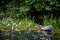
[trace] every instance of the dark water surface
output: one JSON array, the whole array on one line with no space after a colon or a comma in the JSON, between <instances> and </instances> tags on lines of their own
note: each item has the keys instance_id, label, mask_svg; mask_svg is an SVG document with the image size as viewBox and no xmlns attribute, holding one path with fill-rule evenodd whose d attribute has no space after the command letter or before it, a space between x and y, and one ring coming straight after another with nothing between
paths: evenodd
<instances>
[{"instance_id":1,"label":"dark water surface","mask_svg":"<svg viewBox=\"0 0 60 40\"><path fill-rule=\"evenodd\" d=\"M43 37L43 34L42 33L38 33L34 31L22 30L24 31L17 31L13 30L2 32L0 29L0 40L41 40L43 38L53 40L60 40L60 38L49 38Z\"/></svg>"}]
</instances>

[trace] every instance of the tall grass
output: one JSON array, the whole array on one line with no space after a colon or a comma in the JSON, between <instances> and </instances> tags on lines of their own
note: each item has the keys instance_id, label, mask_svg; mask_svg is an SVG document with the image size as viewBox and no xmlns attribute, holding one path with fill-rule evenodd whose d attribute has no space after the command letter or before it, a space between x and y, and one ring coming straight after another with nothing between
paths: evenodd
<instances>
[{"instance_id":1,"label":"tall grass","mask_svg":"<svg viewBox=\"0 0 60 40\"><path fill-rule=\"evenodd\" d=\"M0 27L4 26L5 27L10 27L10 28L14 27L19 28L17 27L22 28L30 28L35 27L36 23L35 24L33 19L24 18L22 19L17 18L19 19L9 18L11 17L7 18L3 18L3 20L0 20Z\"/></svg>"}]
</instances>

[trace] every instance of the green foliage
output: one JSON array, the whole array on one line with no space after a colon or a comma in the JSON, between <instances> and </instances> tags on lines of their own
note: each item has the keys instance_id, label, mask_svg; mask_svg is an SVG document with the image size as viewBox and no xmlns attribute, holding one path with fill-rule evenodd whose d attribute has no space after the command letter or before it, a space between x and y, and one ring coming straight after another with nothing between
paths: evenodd
<instances>
[{"instance_id":1,"label":"green foliage","mask_svg":"<svg viewBox=\"0 0 60 40\"><path fill-rule=\"evenodd\" d=\"M44 15L44 23L45 27L47 25L52 25L53 17L53 15L51 14L47 15L49 16Z\"/></svg>"},{"instance_id":2,"label":"green foliage","mask_svg":"<svg viewBox=\"0 0 60 40\"><path fill-rule=\"evenodd\" d=\"M1 0L1 4L2 4L4 4L0 6L1 9L0 10L1 11L7 12L5 14L9 16L11 14L13 15L11 16L18 14L24 14L25 11L26 13L25 14L29 13L28 12L32 7L33 6L36 10L37 11L41 11L43 8L48 11L52 11L53 13L53 9L57 11L59 11L60 9L60 5L59 0L14 0L8 1L9 2L5 3L7 1L2 0ZM4 3L2 3L2 2L3 2ZM2 8L2 6L3 6L3 7Z\"/></svg>"},{"instance_id":3,"label":"green foliage","mask_svg":"<svg viewBox=\"0 0 60 40\"><path fill-rule=\"evenodd\" d=\"M42 16L44 16L44 18L43 18L44 20L43 21L44 21L44 25L53 25L54 26L54 30L56 31L56 27L57 29L60 28L60 15L59 14L60 13L60 1L59 0L11 0L9 1L9 0L0 0L0 16L7 16L10 17L10 18L7 18L7 19L0 20L0 25L4 25L4 26L12 26L12 25L17 26L18 25L20 27L21 26L21 27L23 26L26 27L27 25L34 26L35 24L33 20L27 19L25 17L29 17L27 15L31 10L33 11L34 14L34 11L39 11L38 15L40 16L40 14L44 14ZM14 20L15 22L14 22L11 20L11 17L15 18L15 20ZM51 14L53 14L53 15L56 14L57 16L55 16L53 17ZM32 9L36 9L36 10L32 10ZM48 15L46 15L47 13ZM18 19L18 18L20 18ZM35 15L36 15L36 14ZM58 15L57 15L58 14ZM46 16L45 15L46 15ZM37 16L36 17L37 17ZM59 17L59 18L58 17ZM23 19L22 18L23 18ZM24 19L25 18L25 19ZM58 19L57 19L58 18ZM22 20L21 20L22 19ZM38 20L37 21L38 21Z\"/></svg>"},{"instance_id":4,"label":"green foliage","mask_svg":"<svg viewBox=\"0 0 60 40\"><path fill-rule=\"evenodd\" d=\"M28 19L27 18L19 19L15 20L15 19L8 17L10 18L5 18L2 20L0 20L0 27L4 26L7 27L17 27L18 28L19 27L23 29L24 28L29 28L37 26L36 25L36 23L34 23L34 20Z\"/></svg>"}]
</instances>

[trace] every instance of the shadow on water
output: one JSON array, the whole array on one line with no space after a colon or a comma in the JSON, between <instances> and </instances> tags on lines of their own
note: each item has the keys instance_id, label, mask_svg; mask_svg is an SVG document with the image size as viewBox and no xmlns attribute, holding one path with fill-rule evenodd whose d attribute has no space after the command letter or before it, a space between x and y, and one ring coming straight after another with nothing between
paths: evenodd
<instances>
[{"instance_id":1,"label":"shadow on water","mask_svg":"<svg viewBox=\"0 0 60 40\"><path fill-rule=\"evenodd\" d=\"M11 31L13 30L3 32L3 31L0 30L0 40L40 40L41 36L39 36L43 34L40 33L40 34L35 31L30 31L30 32L27 30L15 31L16 30ZM59 38L54 38L50 40L60 40L60 38L58 39Z\"/></svg>"}]
</instances>

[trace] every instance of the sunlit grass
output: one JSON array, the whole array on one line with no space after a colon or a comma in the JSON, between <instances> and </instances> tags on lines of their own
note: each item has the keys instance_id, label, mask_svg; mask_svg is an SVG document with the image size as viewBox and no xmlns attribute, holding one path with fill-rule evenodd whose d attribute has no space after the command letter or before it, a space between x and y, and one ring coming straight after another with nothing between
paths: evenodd
<instances>
[{"instance_id":1,"label":"sunlit grass","mask_svg":"<svg viewBox=\"0 0 60 40\"><path fill-rule=\"evenodd\" d=\"M8 28L8 27L13 28L11 27L23 29L31 28L35 27L36 23L35 24L33 19L24 18L22 19L18 19L16 20L12 18L5 18L2 20L0 20L0 27L3 27L1 26Z\"/></svg>"}]
</instances>

